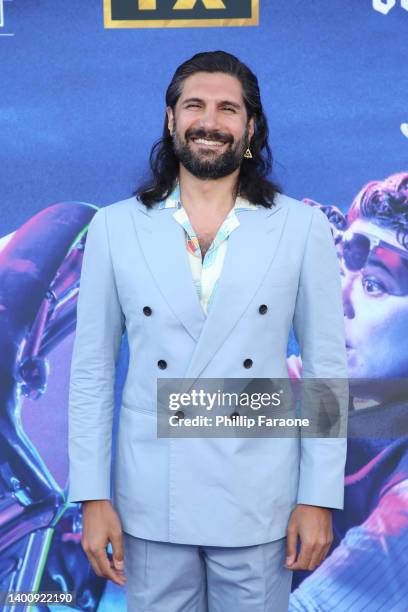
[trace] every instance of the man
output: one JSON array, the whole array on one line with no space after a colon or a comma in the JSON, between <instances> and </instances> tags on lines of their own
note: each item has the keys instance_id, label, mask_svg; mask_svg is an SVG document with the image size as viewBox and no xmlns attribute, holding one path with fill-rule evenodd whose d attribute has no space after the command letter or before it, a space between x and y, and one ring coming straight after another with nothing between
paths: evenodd
<instances>
[{"instance_id":1,"label":"man","mask_svg":"<svg viewBox=\"0 0 408 612\"><path fill-rule=\"evenodd\" d=\"M403 612L407 609L408 591L405 566L401 561L406 553L408 538L408 416L407 402L408 351L406 331L408 324L408 172L395 174L382 181L372 181L361 189L348 211L346 228L338 245L341 268L348 364L353 405L349 414L349 444L346 468L344 512L334 512L334 540L331 553L323 564L295 589L290 600L290 610L391 610Z\"/></svg>"},{"instance_id":2,"label":"man","mask_svg":"<svg viewBox=\"0 0 408 612\"><path fill-rule=\"evenodd\" d=\"M220 51L197 54L179 67L167 89L164 134L151 153L153 181L139 190L137 197L101 209L90 223L82 270L70 389L70 501L84 501L83 545L95 572L127 587L128 609L177 612L287 610L293 569L316 567L324 558L332 540L331 508L342 508L346 439L297 437L166 437L157 435L157 379L266 379L287 377L286 350L292 319L303 356L304 378L346 378L346 358L339 268L326 215L280 193L267 177L271 169L268 128L255 75L233 55ZM112 502L109 478L110 472L115 364L125 326L129 344L129 367L121 402ZM339 419L344 421L348 402L341 402ZM110 563L105 548L110 541L114 559ZM182 421L188 414L187 408L176 415Z\"/></svg>"}]
</instances>

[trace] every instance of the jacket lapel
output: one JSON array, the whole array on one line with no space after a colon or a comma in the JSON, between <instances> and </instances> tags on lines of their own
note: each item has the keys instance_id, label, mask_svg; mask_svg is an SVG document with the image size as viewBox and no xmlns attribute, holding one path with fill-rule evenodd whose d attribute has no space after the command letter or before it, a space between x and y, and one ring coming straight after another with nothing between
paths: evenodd
<instances>
[{"instance_id":1,"label":"jacket lapel","mask_svg":"<svg viewBox=\"0 0 408 612\"><path fill-rule=\"evenodd\" d=\"M185 243L184 231L180 224L173 218L174 209L148 209L138 201L131 209L135 229L146 263L152 274L160 291L170 308L197 344L183 378L194 379L198 378L213 356L225 341L244 312L263 279L272 261L278 246L288 209L282 206L277 196L274 206L270 209L260 207L257 211L245 210L238 211L240 227L230 234L223 267L211 308L207 317L202 308L193 281Z\"/></svg>"},{"instance_id":2,"label":"jacket lapel","mask_svg":"<svg viewBox=\"0 0 408 612\"><path fill-rule=\"evenodd\" d=\"M194 286L186 248L183 228L173 218L174 208L149 210L137 200L136 205L132 207L132 214L135 228L141 249L144 255L146 263L152 274L160 291L170 308L194 340L198 341L206 318Z\"/></svg>"}]
</instances>

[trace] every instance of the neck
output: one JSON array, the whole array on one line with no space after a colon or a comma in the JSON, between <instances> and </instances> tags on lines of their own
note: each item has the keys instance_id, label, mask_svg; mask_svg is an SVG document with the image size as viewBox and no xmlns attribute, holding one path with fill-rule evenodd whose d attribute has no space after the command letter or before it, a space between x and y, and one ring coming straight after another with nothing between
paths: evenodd
<instances>
[{"instance_id":1,"label":"neck","mask_svg":"<svg viewBox=\"0 0 408 612\"><path fill-rule=\"evenodd\" d=\"M181 201L187 213L192 212L197 215L204 214L213 217L226 214L233 208L236 198L238 182L239 168L231 174L225 177L216 180L212 179L204 180L199 179L186 170L181 164L180 167L179 180Z\"/></svg>"}]
</instances>

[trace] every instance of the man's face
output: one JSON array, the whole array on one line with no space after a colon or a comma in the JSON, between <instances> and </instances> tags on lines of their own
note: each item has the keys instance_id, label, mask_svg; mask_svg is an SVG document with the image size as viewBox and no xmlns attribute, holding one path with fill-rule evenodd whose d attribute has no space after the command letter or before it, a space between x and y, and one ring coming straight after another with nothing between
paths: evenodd
<instances>
[{"instance_id":1,"label":"man's face","mask_svg":"<svg viewBox=\"0 0 408 612\"><path fill-rule=\"evenodd\" d=\"M342 264L342 283L349 378L380 378L403 377L408 375L408 268L397 264L398 257L390 254L380 259L373 254L362 271L351 272ZM358 218L348 227L352 231L373 234L385 242L401 248L394 231L377 226L368 219ZM405 293L405 295L393 295L393 293Z\"/></svg>"},{"instance_id":2,"label":"man's face","mask_svg":"<svg viewBox=\"0 0 408 612\"><path fill-rule=\"evenodd\" d=\"M254 118L248 121L240 81L233 76L222 73L213 73L199 72L187 78L184 83L181 95L177 102L174 114L171 108L167 108L169 130L172 135L174 150L180 162L191 174L201 179L216 179L230 174L240 166L245 151L254 131Z\"/></svg>"}]
</instances>

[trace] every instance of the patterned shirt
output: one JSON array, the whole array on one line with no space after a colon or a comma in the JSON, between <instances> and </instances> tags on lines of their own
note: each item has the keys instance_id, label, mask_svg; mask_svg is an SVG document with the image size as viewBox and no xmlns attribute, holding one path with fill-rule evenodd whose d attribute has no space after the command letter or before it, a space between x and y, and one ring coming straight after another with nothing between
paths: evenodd
<instances>
[{"instance_id":1,"label":"patterned shirt","mask_svg":"<svg viewBox=\"0 0 408 612\"><path fill-rule=\"evenodd\" d=\"M239 196L236 199L234 207L228 213L217 233L203 260L197 236L190 222L186 211L181 202L179 183L167 199L159 202L158 209L169 208L176 208L173 217L185 230L186 246L194 283L203 311L207 315L213 302L217 285L221 272L226 252L229 235L240 225L236 212L240 210L257 210L258 206Z\"/></svg>"}]
</instances>

